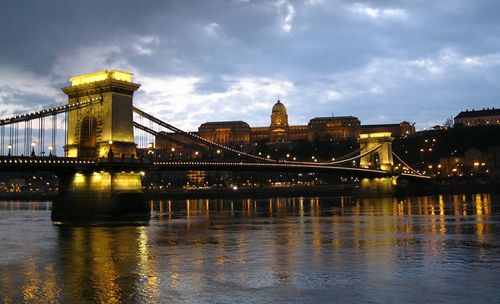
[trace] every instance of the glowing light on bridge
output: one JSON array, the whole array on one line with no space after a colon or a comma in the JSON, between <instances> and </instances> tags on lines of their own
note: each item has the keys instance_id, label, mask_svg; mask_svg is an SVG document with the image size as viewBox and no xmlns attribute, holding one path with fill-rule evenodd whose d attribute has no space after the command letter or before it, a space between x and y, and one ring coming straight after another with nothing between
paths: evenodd
<instances>
[{"instance_id":1,"label":"glowing light on bridge","mask_svg":"<svg viewBox=\"0 0 500 304\"><path fill-rule=\"evenodd\" d=\"M70 78L71 86L75 86L92 83L106 80L111 79L115 80L128 82L132 82L132 73L116 70L105 70L99 72L72 77Z\"/></svg>"},{"instance_id":2,"label":"glowing light on bridge","mask_svg":"<svg viewBox=\"0 0 500 304\"><path fill-rule=\"evenodd\" d=\"M376 133L360 134L360 138L362 139L371 138L378 138L387 137L391 137L391 133L389 132L378 132Z\"/></svg>"}]
</instances>

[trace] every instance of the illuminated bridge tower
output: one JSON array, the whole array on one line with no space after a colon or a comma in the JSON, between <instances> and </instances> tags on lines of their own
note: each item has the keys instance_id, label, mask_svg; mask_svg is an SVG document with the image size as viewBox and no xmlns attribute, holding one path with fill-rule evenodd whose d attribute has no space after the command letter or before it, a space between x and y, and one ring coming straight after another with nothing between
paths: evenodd
<instances>
[{"instance_id":1,"label":"illuminated bridge tower","mask_svg":"<svg viewBox=\"0 0 500 304\"><path fill-rule=\"evenodd\" d=\"M83 168L74 172L59 172L59 191L52 207L52 219L56 222L98 218L113 219L131 218L136 219L148 219L150 209L142 193L141 176L139 172L121 167L120 162L108 156L111 148L113 152L113 156L129 158L136 153L136 145L134 141L133 124L133 107L132 103L133 95L140 85L132 82L132 73L114 70L106 70L99 72L70 78L71 86L62 89L68 96L70 104L91 102L90 105L68 112L67 129L67 144L64 149L67 157L103 157L108 159L99 170L90 170Z\"/></svg>"},{"instance_id":2,"label":"illuminated bridge tower","mask_svg":"<svg viewBox=\"0 0 500 304\"><path fill-rule=\"evenodd\" d=\"M380 145L380 147L375 151L360 158L360 167L365 168L380 169L388 172L392 172L393 168L392 141L395 139L392 137L390 132L382 132L376 133L361 134L359 139L360 143L360 154L365 153L375 148Z\"/></svg>"},{"instance_id":3,"label":"illuminated bridge tower","mask_svg":"<svg viewBox=\"0 0 500 304\"><path fill-rule=\"evenodd\" d=\"M129 157L136 154L136 146L134 142L132 101L134 92L141 86L132 82L132 73L115 70L106 70L70 78L71 86L63 88L62 91L67 94L70 104L93 101L93 105L68 113L67 128L67 143L65 147L66 157L107 157L111 147L115 156L122 156Z\"/></svg>"}]
</instances>

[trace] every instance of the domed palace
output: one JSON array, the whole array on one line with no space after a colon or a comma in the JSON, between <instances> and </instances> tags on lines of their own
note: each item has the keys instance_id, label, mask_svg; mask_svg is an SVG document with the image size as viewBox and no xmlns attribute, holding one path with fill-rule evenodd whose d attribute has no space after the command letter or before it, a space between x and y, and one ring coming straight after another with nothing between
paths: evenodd
<instances>
[{"instance_id":1,"label":"domed palace","mask_svg":"<svg viewBox=\"0 0 500 304\"><path fill-rule=\"evenodd\" d=\"M415 133L413 125L405 121L397 124L367 125L362 126L360 121L357 117L351 116L341 116L319 117L311 119L307 125L289 125L287 112L285 104L278 99L272 108L270 118L270 125L262 127L252 127L247 123L243 121L230 121L208 122L202 124L198 129L197 135L212 141L229 146L244 146L259 142L265 142L271 144L287 143L302 140L312 141L320 139L350 139L359 137L359 133L386 132L391 132L393 137L399 137ZM175 134L167 133L162 136L161 140L157 138L157 148L168 147L168 142L173 143L178 140Z\"/></svg>"}]
</instances>

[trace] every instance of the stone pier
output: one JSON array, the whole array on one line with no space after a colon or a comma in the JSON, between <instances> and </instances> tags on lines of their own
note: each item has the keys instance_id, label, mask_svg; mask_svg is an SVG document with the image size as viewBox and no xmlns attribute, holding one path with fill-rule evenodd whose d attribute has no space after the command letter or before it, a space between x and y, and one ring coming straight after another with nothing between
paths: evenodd
<instances>
[{"instance_id":1,"label":"stone pier","mask_svg":"<svg viewBox=\"0 0 500 304\"><path fill-rule=\"evenodd\" d=\"M70 173L60 176L59 193L53 204L52 211L52 221L57 222L94 220L98 219L107 220L147 220L150 216L150 208L145 199L142 192L141 177L141 173L111 172L102 172L78 173Z\"/></svg>"}]
</instances>

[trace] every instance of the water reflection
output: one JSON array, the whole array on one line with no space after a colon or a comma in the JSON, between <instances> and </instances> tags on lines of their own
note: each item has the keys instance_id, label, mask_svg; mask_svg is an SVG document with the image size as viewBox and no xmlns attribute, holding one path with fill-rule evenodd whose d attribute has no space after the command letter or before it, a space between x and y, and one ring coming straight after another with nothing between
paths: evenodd
<instances>
[{"instance_id":1,"label":"water reflection","mask_svg":"<svg viewBox=\"0 0 500 304\"><path fill-rule=\"evenodd\" d=\"M272 198L265 200L244 199L240 200L227 200L189 199L181 202L169 200L150 201L152 216L156 216L159 220L170 219L177 217L204 217L208 219L212 216L218 217L222 214L231 216L246 217L264 216L269 217L303 216L318 217L329 216L333 214L342 216L346 215L351 216L406 216L417 215L438 216L439 222L445 216L454 216L458 218L469 215L488 216L491 212L491 194L476 194L474 195L431 196L412 198L372 198L360 199L344 197L336 198Z\"/></svg>"},{"instance_id":2,"label":"water reflection","mask_svg":"<svg viewBox=\"0 0 500 304\"><path fill-rule=\"evenodd\" d=\"M56 303L60 302L75 303L121 303L126 302L157 303L159 292L159 275L153 253L148 245L148 238L145 227L82 227L61 226L57 228L57 241L52 251L45 253L41 249L29 254L26 260L20 262L21 265L13 265L16 271L9 271L8 266L6 273L1 273L2 283L0 289L3 303L16 303L20 302L37 303ZM16 286L22 281L22 301Z\"/></svg>"},{"instance_id":3,"label":"water reflection","mask_svg":"<svg viewBox=\"0 0 500 304\"><path fill-rule=\"evenodd\" d=\"M90 302L121 303L125 300L144 300L148 299L155 303L158 293L158 271L149 251L147 234L144 227L74 227L60 226L59 231L59 247L58 258L61 262L60 269L60 274L64 281L63 298L72 303Z\"/></svg>"},{"instance_id":4,"label":"water reflection","mask_svg":"<svg viewBox=\"0 0 500 304\"><path fill-rule=\"evenodd\" d=\"M492 206L492 197L488 194L409 198L283 198L260 200L219 200L151 201L152 219L149 226L106 226L88 227L54 226L40 221L36 214L48 215L46 203L39 204L14 202L4 203L0 219L0 229L5 232L0 248L4 255L0 261L0 301L6 303L28 302L39 303L125 303L192 302L280 302L343 300L349 301L354 294L360 302L403 302L418 298L422 302L432 302L433 297L446 295L444 301L471 299L484 301L488 291L493 292L499 279L500 251L498 212ZM30 229L19 230L20 226L34 228L50 226L29 244L18 241L29 238ZM430 293L423 295L415 288L416 284ZM26 219L31 217L33 226L26 226Z\"/></svg>"},{"instance_id":5,"label":"water reflection","mask_svg":"<svg viewBox=\"0 0 500 304\"><path fill-rule=\"evenodd\" d=\"M52 206L51 202L28 201L2 201L4 202L0 202L0 210L7 211L32 210L30 211L50 211Z\"/></svg>"}]
</instances>

